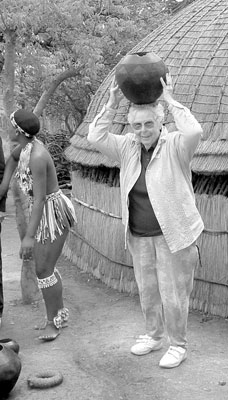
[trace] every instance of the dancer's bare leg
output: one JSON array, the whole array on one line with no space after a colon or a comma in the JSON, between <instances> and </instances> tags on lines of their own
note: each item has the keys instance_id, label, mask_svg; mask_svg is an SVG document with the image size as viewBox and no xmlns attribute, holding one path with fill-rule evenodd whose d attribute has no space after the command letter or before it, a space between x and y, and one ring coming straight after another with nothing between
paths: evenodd
<instances>
[{"instance_id":1,"label":"dancer's bare leg","mask_svg":"<svg viewBox=\"0 0 228 400\"><path fill-rule=\"evenodd\" d=\"M47 317L47 323L43 330L42 334L39 338L43 340L52 340L56 338L60 332L53 322L54 318L56 318L59 311L64 309L62 294L62 281L59 272L54 268L61 253L61 252L69 230L65 229L62 235L58 235L55 241L51 243L49 239L43 244L35 242L34 254L36 266L36 272L38 279L38 281L41 285L41 289L45 304Z\"/></svg>"}]
</instances>

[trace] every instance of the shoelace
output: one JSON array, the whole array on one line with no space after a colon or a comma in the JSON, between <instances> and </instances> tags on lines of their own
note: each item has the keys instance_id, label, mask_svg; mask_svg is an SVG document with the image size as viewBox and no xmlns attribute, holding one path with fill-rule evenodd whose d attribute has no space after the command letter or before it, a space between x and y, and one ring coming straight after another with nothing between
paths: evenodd
<instances>
[{"instance_id":1,"label":"shoelace","mask_svg":"<svg viewBox=\"0 0 228 400\"><path fill-rule=\"evenodd\" d=\"M176 358L177 360L181 354L182 355L184 354L180 352L177 348L170 346L169 351L168 349L168 354L170 354Z\"/></svg>"},{"instance_id":2,"label":"shoelace","mask_svg":"<svg viewBox=\"0 0 228 400\"><path fill-rule=\"evenodd\" d=\"M147 335L140 335L138 339L135 341L139 343L142 342L149 342L153 339L149 336Z\"/></svg>"}]
</instances>

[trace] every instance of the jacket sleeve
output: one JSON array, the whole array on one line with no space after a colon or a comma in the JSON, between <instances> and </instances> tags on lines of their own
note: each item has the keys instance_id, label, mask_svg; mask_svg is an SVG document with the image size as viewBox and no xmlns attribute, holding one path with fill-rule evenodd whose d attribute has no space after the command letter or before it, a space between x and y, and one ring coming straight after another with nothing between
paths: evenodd
<instances>
[{"instance_id":1,"label":"jacket sleeve","mask_svg":"<svg viewBox=\"0 0 228 400\"><path fill-rule=\"evenodd\" d=\"M110 129L116 110L108 108L104 106L99 114L95 118L89 126L89 132L87 138L90 143L94 145L94 147L109 158L120 163L121 157L121 149L125 140L125 136L116 135L110 132Z\"/></svg>"},{"instance_id":2,"label":"jacket sleeve","mask_svg":"<svg viewBox=\"0 0 228 400\"><path fill-rule=\"evenodd\" d=\"M172 114L175 122L175 124L179 133L179 141L178 143L180 155L186 160L184 161L190 162L193 157L194 153L199 142L203 132L202 127L187 107L186 107L174 100L171 101L173 102L169 104L169 110Z\"/></svg>"},{"instance_id":3,"label":"jacket sleeve","mask_svg":"<svg viewBox=\"0 0 228 400\"><path fill-rule=\"evenodd\" d=\"M3 178L5 167L5 160L3 150L2 142L2 138L0 136L0 183L1 183ZM5 212L6 210L6 199L7 195L5 194L0 200L0 212Z\"/></svg>"}]
</instances>

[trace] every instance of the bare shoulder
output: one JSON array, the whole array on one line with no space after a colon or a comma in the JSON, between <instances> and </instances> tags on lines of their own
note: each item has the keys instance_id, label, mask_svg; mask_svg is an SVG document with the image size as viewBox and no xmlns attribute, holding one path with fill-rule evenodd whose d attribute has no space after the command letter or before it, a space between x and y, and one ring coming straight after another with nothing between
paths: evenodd
<instances>
[{"instance_id":1,"label":"bare shoulder","mask_svg":"<svg viewBox=\"0 0 228 400\"><path fill-rule=\"evenodd\" d=\"M43 144L39 142L35 142L35 144L32 151L30 161L31 165L33 165L33 166L38 164L41 167L39 168L43 168L45 167L49 164L52 159L50 154Z\"/></svg>"}]
</instances>

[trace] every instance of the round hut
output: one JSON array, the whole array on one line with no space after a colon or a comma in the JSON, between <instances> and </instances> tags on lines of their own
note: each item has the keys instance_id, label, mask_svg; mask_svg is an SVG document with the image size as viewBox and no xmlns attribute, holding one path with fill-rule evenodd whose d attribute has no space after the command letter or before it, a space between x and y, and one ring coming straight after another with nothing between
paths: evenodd
<instances>
[{"instance_id":1,"label":"round hut","mask_svg":"<svg viewBox=\"0 0 228 400\"><path fill-rule=\"evenodd\" d=\"M195 273L194 289L191 298L191 308L215 315L228 317L228 4L227 0L199 0L184 9L167 23L154 31L129 52L156 52L167 65L173 78L174 88L174 97L189 108L202 125L204 134L195 154L192 165L192 176L197 205L205 224L205 229L198 241L200 253L200 261ZM91 273L110 286L129 293L137 293L130 254L124 248L124 234L120 216L119 167L94 149L87 141L88 125L106 102L108 97L110 84L115 71L113 70L101 85L93 99L84 120L71 140L71 144L66 153L67 157L72 163L72 197L78 218L78 224L70 233L64 252L70 258L83 270ZM126 115L129 105L128 100L123 100L117 111L112 128L116 134L124 135L128 129ZM171 117L167 111L166 122L168 130L174 129Z\"/></svg>"}]
</instances>

